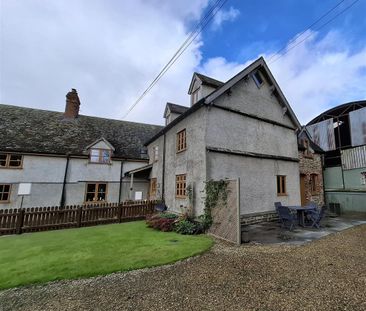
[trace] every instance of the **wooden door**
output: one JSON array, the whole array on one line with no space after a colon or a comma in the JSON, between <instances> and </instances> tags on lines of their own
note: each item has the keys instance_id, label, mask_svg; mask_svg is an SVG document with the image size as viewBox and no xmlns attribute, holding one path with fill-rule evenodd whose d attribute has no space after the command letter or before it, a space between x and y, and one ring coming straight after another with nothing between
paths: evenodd
<instances>
[{"instance_id":1,"label":"wooden door","mask_svg":"<svg viewBox=\"0 0 366 311\"><path fill-rule=\"evenodd\" d=\"M306 175L302 174L300 176L300 186L301 200L301 204L302 206L306 205L307 201L306 196L305 185L305 181Z\"/></svg>"}]
</instances>

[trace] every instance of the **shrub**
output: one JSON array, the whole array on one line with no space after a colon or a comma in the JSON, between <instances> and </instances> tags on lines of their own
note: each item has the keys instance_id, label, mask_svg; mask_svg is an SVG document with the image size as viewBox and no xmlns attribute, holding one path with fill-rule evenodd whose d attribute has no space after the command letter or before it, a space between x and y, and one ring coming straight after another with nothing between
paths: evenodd
<instances>
[{"instance_id":1,"label":"shrub","mask_svg":"<svg viewBox=\"0 0 366 311\"><path fill-rule=\"evenodd\" d=\"M174 227L174 224L178 216L174 214L166 213L159 213L161 214L156 214L149 216L146 218L146 222L147 226L155 229L158 230L167 232L168 231L173 231Z\"/></svg>"},{"instance_id":2,"label":"shrub","mask_svg":"<svg viewBox=\"0 0 366 311\"><path fill-rule=\"evenodd\" d=\"M200 234L201 233L205 230L202 229L204 229L201 223L198 222L185 219L182 219L175 224L175 231L178 233L186 235Z\"/></svg>"}]
</instances>

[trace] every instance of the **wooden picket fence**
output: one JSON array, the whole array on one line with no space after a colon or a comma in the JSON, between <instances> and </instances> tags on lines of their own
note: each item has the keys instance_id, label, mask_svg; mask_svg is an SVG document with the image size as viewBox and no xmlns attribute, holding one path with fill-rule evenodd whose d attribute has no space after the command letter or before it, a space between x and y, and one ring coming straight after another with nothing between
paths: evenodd
<instances>
[{"instance_id":1,"label":"wooden picket fence","mask_svg":"<svg viewBox=\"0 0 366 311\"><path fill-rule=\"evenodd\" d=\"M62 207L58 206L48 207L38 207L15 209L0 209L0 235L19 234L29 232L43 231L78 227L93 226L101 224L118 223L135 220L143 219L148 215L154 213L154 208L158 201L129 201L121 203L105 203L85 205L75 205Z\"/></svg>"}]
</instances>

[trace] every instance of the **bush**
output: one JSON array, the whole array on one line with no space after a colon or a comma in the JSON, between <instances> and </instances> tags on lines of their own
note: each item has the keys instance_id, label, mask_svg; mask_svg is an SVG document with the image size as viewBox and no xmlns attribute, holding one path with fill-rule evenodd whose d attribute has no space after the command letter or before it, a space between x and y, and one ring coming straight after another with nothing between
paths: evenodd
<instances>
[{"instance_id":1,"label":"bush","mask_svg":"<svg viewBox=\"0 0 366 311\"><path fill-rule=\"evenodd\" d=\"M155 214L147 217L146 219L146 223L148 226L157 230L168 232L169 231L173 231L174 227L174 224L178 216L174 214L168 213L161 213L159 214Z\"/></svg>"},{"instance_id":2,"label":"bush","mask_svg":"<svg viewBox=\"0 0 366 311\"><path fill-rule=\"evenodd\" d=\"M203 233L204 229L201 223L194 221L183 219L181 220L175 224L175 231L178 233L185 235L190 235Z\"/></svg>"}]
</instances>

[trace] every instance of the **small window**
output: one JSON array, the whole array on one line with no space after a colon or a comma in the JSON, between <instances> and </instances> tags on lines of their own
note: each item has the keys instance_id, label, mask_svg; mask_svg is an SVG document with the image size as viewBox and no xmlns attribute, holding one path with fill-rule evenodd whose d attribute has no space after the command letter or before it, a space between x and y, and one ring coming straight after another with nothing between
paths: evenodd
<instances>
[{"instance_id":1,"label":"small window","mask_svg":"<svg viewBox=\"0 0 366 311\"><path fill-rule=\"evenodd\" d=\"M111 152L110 150L102 149L91 149L90 152L90 162L92 163L96 163L109 164L111 159Z\"/></svg>"},{"instance_id":2,"label":"small window","mask_svg":"<svg viewBox=\"0 0 366 311\"><path fill-rule=\"evenodd\" d=\"M151 178L150 183L150 196L154 196L156 195L157 183L157 178Z\"/></svg>"},{"instance_id":3,"label":"small window","mask_svg":"<svg viewBox=\"0 0 366 311\"><path fill-rule=\"evenodd\" d=\"M107 184L105 183L88 183L86 187L86 202L95 202L106 201L107 188Z\"/></svg>"},{"instance_id":4,"label":"small window","mask_svg":"<svg viewBox=\"0 0 366 311\"><path fill-rule=\"evenodd\" d=\"M186 148L186 131L185 129L177 133L176 143L177 145L177 152L180 152L185 150Z\"/></svg>"},{"instance_id":5,"label":"small window","mask_svg":"<svg viewBox=\"0 0 366 311\"><path fill-rule=\"evenodd\" d=\"M256 84L258 88L263 84L263 80L261 74L260 75L259 71L256 71L252 76L254 81Z\"/></svg>"},{"instance_id":6,"label":"small window","mask_svg":"<svg viewBox=\"0 0 366 311\"><path fill-rule=\"evenodd\" d=\"M286 176L282 175L277 175L277 195L280 196L287 195L286 190Z\"/></svg>"},{"instance_id":7,"label":"small window","mask_svg":"<svg viewBox=\"0 0 366 311\"><path fill-rule=\"evenodd\" d=\"M156 162L158 161L159 151L159 150L158 146L154 146L153 149L153 161Z\"/></svg>"},{"instance_id":8,"label":"small window","mask_svg":"<svg viewBox=\"0 0 366 311\"><path fill-rule=\"evenodd\" d=\"M186 196L186 174L182 174L180 175L176 175L176 197L179 198L185 198Z\"/></svg>"},{"instance_id":9,"label":"small window","mask_svg":"<svg viewBox=\"0 0 366 311\"><path fill-rule=\"evenodd\" d=\"M6 203L10 201L11 185L9 184L0 184L0 203Z\"/></svg>"},{"instance_id":10,"label":"small window","mask_svg":"<svg viewBox=\"0 0 366 311\"><path fill-rule=\"evenodd\" d=\"M3 168L21 168L22 166L22 161L23 157L22 155L12 154L0 154L0 167Z\"/></svg>"},{"instance_id":11,"label":"small window","mask_svg":"<svg viewBox=\"0 0 366 311\"><path fill-rule=\"evenodd\" d=\"M198 100L198 93L199 89L195 90L191 95L191 103L192 105L196 103Z\"/></svg>"},{"instance_id":12,"label":"small window","mask_svg":"<svg viewBox=\"0 0 366 311\"><path fill-rule=\"evenodd\" d=\"M318 175L316 174L311 174L310 177L310 183L311 193L313 194L317 194L318 192Z\"/></svg>"}]
</instances>

